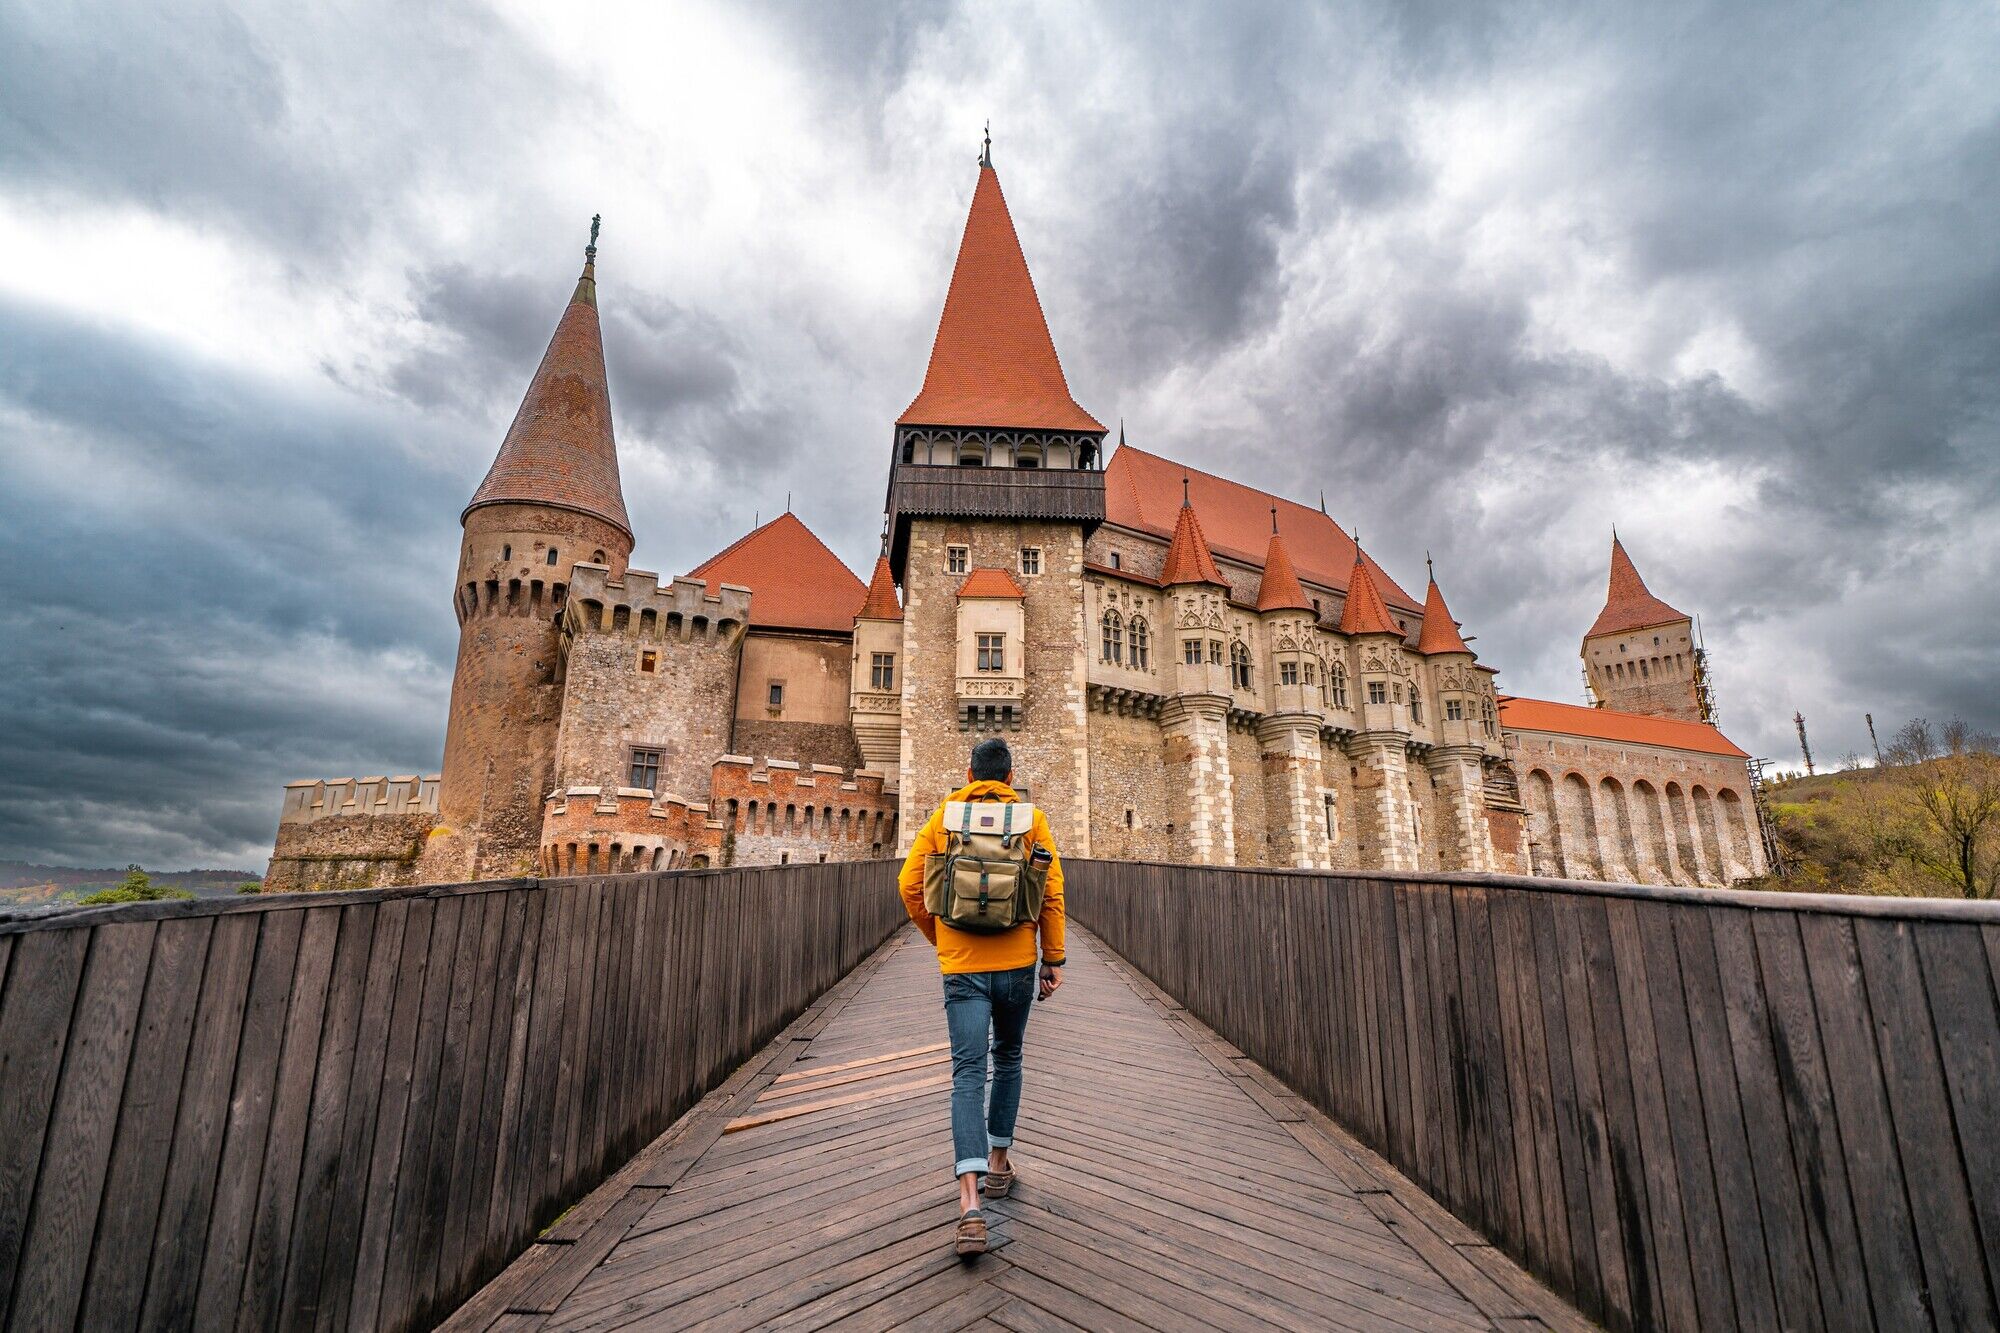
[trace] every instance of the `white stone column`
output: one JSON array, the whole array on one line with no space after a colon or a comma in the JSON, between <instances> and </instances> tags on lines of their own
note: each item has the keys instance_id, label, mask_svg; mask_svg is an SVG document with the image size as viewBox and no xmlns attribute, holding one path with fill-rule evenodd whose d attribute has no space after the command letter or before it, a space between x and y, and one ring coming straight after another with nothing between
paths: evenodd
<instances>
[{"instance_id":1,"label":"white stone column","mask_svg":"<svg viewBox=\"0 0 2000 1333\"><path fill-rule=\"evenodd\" d=\"M1160 709L1167 761L1167 780L1174 785L1174 802L1183 813L1185 826L1179 835L1191 861L1200 864L1234 864L1233 777L1230 769L1227 721L1228 700L1214 694L1171 697Z\"/></svg>"},{"instance_id":2,"label":"white stone column","mask_svg":"<svg viewBox=\"0 0 2000 1333\"><path fill-rule=\"evenodd\" d=\"M1444 795L1448 822L1442 858L1447 870L1486 871L1495 868L1484 816L1484 782L1480 750L1476 747L1450 747L1433 750L1426 761Z\"/></svg>"}]
</instances>

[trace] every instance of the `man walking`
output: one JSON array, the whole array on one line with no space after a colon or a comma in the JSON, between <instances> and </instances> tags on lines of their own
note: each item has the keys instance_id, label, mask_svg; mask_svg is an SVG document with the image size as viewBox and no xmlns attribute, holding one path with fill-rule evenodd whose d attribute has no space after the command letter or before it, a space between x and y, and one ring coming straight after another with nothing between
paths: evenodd
<instances>
[{"instance_id":1,"label":"man walking","mask_svg":"<svg viewBox=\"0 0 2000 1333\"><path fill-rule=\"evenodd\" d=\"M1010 1152L1020 1097L1023 1041L1033 999L1046 999L1061 985L1065 928L1062 867L1045 817L1012 790L1012 754L1003 739L982 740L972 751L967 785L951 795L919 830L899 877L900 894L912 920L936 949L941 970L953 1066L951 1116L961 1211L954 1246L960 1256L978 1255L986 1249L987 1229L979 1198L1005 1198L1015 1178ZM1037 983L1037 938L1042 969Z\"/></svg>"}]
</instances>

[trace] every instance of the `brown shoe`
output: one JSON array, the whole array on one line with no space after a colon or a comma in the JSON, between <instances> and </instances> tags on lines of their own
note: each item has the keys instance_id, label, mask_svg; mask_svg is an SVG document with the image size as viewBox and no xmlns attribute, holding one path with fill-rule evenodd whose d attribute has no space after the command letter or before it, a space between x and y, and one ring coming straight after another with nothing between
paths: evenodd
<instances>
[{"instance_id":1,"label":"brown shoe","mask_svg":"<svg viewBox=\"0 0 2000 1333\"><path fill-rule=\"evenodd\" d=\"M993 1199L1007 1198L1015 1181L1015 1172L1011 1170L987 1172L982 1182L981 1191L985 1197Z\"/></svg>"},{"instance_id":2,"label":"brown shoe","mask_svg":"<svg viewBox=\"0 0 2000 1333\"><path fill-rule=\"evenodd\" d=\"M984 1253L987 1247L987 1222L980 1210L972 1209L961 1216L955 1232L955 1252L962 1257L975 1256Z\"/></svg>"}]
</instances>

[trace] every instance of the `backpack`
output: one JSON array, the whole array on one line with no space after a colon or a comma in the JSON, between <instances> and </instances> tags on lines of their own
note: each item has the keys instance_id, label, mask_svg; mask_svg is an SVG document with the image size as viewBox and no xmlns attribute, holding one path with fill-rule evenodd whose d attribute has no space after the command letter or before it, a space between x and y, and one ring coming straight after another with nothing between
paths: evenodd
<instances>
[{"instance_id":1,"label":"backpack","mask_svg":"<svg viewBox=\"0 0 2000 1333\"><path fill-rule=\"evenodd\" d=\"M1036 810L1028 802L950 801L943 808L941 826L948 836L947 850L926 857L924 890L926 911L957 930L994 934L1038 919L1052 854L1031 840Z\"/></svg>"}]
</instances>

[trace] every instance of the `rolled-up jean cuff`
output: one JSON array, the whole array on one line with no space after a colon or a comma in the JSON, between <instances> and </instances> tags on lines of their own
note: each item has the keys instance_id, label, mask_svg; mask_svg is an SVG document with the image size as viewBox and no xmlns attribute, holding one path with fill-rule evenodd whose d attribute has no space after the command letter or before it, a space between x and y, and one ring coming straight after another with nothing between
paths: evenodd
<instances>
[{"instance_id":1,"label":"rolled-up jean cuff","mask_svg":"<svg viewBox=\"0 0 2000 1333\"><path fill-rule=\"evenodd\" d=\"M997 1137L989 1134L989 1148L1011 1148L1014 1140L1010 1137Z\"/></svg>"},{"instance_id":2,"label":"rolled-up jean cuff","mask_svg":"<svg viewBox=\"0 0 2000 1333\"><path fill-rule=\"evenodd\" d=\"M975 1173L983 1175L989 1173L988 1159L984 1157L971 1157L958 1160L954 1168L954 1176L961 1176L968 1173Z\"/></svg>"}]
</instances>

